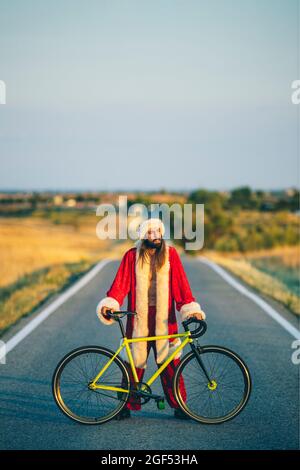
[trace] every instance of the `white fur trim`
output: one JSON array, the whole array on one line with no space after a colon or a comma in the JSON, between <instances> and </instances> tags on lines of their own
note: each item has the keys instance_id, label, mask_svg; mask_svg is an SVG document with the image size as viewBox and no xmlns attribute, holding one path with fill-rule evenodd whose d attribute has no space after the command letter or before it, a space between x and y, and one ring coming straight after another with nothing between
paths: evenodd
<instances>
[{"instance_id":1,"label":"white fur trim","mask_svg":"<svg viewBox=\"0 0 300 470\"><path fill-rule=\"evenodd\" d=\"M165 232L165 228L163 222L158 218L151 218L142 222L139 227L138 231L139 237L140 239L144 239L150 225L151 225L152 228L160 228L162 236L163 236Z\"/></svg>"},{"instance_id":2,"label":"white fur trim","mask_svg":"<svg viewBox=\"0 0 300 470\"><path fill-rule=\"evenodd\" d=\"M169 342L169 351L168 356L169 356L174 352L176 348L178 348L182 341L181 342L180 338L176 338L175 340ZM181 357L182 355L182 350L183 352L182 348L175 356L174 359L177 359Z\"/></svg>"},{"instance_id":3,"label":"white fur trim","mask_svg":"<svg viewBox=\"0 0 300 470\"><path fill-rule=\"evenodd\" d=\"M169 341L169 348L167 356L164 360L161 360L161 364L165 360L178 348L182 341L181 342L180 338L176 338L175 340L171 341ZM129 363L129 360L125 347L119 353L120 358ZM175 355L174 359L179 359L182 355L183 350L182 349ZM134 343L131 343L129 346L131 350L131 353L133 353L133 347ZM119 347L121 346L123 339L121 338L119 343ZM147 366L145 363L144 367L146 370ZM159 364L160 364L158 360L157 362Z\"/></svg>"},{"instance_id":4,"label":"white fur trim","mask_svg":"<svg viewBox=\"0 0 300 470\"><path fill-rule=\"evenodd\" d=\"M96 312L98 317L100 321L106 325L110 325L116 322L115 321L114 319L109 319L109 320L105 318L104 317L101 312L102 307L113 308L114 310L119 311L120 310L120 306L116 299L112 297L105 297L105 298L101 300L98 304L96 308Z\"/></svg>"},{"instance_id":5,"label":"white fur trim","mask_svg":"<svg viewBox=\"0 0 300 470\"><path fill-rule=\"evenodd\" d=\"M129 363L129 360L126 349L124 346L123 349L120 351L119 356L122 359L128 363ZM119 343L119 347L120 347L123 341L123 338L121 338ZM130 344L129 346L131 350L132 353L132 345Z\"/></svg>"},{"instance_id":6,"label":"white fur trim","mask_svg":"<svg viewBox=\"0 0 300 470\"><path fill-rule=\"evenodd\" d=\"M136 277L136 310L137 314L134 318L134 325L132 338L149 336L148 323L148 290L149 282L150 260L146 259L142 267L139 257L141 242L137 244L135 269ZM169 248L167 244L167 256L165 264L157 272L157 284L156 319L156 328L155 335L168 335L169 295L169 272L170 268L169 257ZM146 368L147 362L147 346L146 342L142 342L132 343L133 358L136 367L142 368ZM168 355L169 345L169 339L163 340L156 340L157 359L157 363L163 362Z\"/></svg>"},{"instance_id":7,"label":"white fur trim","mask_svg":"<svg viewBox=\"0 0 300 470\"><path fill-rule=\"evenodd\" d=\"M185 304L181 307L180 311L181 317L181 321L182 321L186 320L189 315L193 313L202 313L204 319L207 317L201 308L199 303L195 302L191 302L186 304Z\"/></svg>"},{"instance_id":8,"label":"white fur trim","mask_svg":"<svg viewBox=\"0 0 300 470\"><path fill-rule=\"evenodd\" d=\"M156 303L156 336L163 335L168 335L169 304L169 273L170 269L169 254L169 248L167 245L167 259L165 263L162 267L157 273L157 289L156 294L157 298ZM165 360L169 354L169 338L162 340L156 340L157 360L159 364Z\"/></svg>"}]
</instances>

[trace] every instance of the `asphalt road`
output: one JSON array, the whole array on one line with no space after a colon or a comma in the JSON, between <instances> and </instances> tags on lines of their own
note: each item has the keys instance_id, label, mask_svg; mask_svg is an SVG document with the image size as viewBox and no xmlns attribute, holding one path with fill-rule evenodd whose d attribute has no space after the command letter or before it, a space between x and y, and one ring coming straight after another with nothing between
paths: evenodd
<instances>
[{"instance_id":1,"label":"asphalt road","mask_svg":"<svg viewBox=\"0 0 300 470\"><path fill-rule=\"evenodd\" d=\"M191 420L186 421L176 420L167 404L165 410L159 411L153 401L148 402L140 412L134 412L131 420L109 422L100 426L86 426L78 424L64 416L53 401L51 390L51 379L54 368L63 355L81 345L98 344L115 349L119 343L119 326L105 326L96 318L95 307L110 285L118 265L118 261L112 261L87 285L50 316L8 354L6 364L0 364L0 449L163 449L168 450L193 449L299 449L299 366L294 365L291 360L293 337L249 299L240 294L208 266L194 259L184 259L184 265L194 293L207 315L208 329L201 343L223 345L237 352L246 362L251 372L253 383L252 395L244 411L233 420L221 425L203 425ZM156 369L152 351L145 378ZM153 390L162 391L159 378L153 386ZM20 329L28 319L20 323L15 330ZM15 334L13 329L8 336Z\"/></svg>"}]
</instances>

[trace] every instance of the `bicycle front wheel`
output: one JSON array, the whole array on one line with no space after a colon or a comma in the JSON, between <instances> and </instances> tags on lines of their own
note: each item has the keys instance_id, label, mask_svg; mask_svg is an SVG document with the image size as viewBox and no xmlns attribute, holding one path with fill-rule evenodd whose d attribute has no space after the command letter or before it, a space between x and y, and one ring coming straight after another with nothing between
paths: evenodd
<instances>
[{"instance_id":1,"label":"bicycle front wheel","mask_svg":"<svg viewBox=\"0 0 300 470\"><path fill-rule=\"evenodd\" d=\"M129 392L124 392L101 389L91 389L89 385L109 360L113 357L114 353L108 349L94 346L90 346L74 350L63 358L58 365L53 375L52 388L54 398L61 411L70 418L83 424L102 424L112 419L122 410L128 398ZM129 376L125 365L121 359L116 357L98 381L103 385L129 389Z\"/></svg>"},{"instance_id":2,"label":"bicycle front wheel","mask_svg":"<svg viewBox=\"0 0 300 470\"><path fill-rule=\"evenodd\" d=\"M175 371L173 383L173 392L182 410L193 419L204 424L218 424L230 420L239 414L245 406L249 398L251 391L251 379L249 371L246 365L240 357L234 352L222 347L214 346L207 346L197 348L201 360L210 380L208 380L194 352L188 353L180 362Z\"/></svg>"}]
</instances>

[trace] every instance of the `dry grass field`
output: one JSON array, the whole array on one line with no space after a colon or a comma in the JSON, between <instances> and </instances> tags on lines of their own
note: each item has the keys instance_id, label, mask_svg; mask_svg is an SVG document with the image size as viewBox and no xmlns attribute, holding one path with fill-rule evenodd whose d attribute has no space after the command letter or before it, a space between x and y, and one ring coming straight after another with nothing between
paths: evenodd
<instances>
[{"instance_id":1,"label":"dry grass field","mask_svg":"<svg viewBox=\"0 0 300 470\"><path fill-rule=\"evenodd\" d=\"M0 217L0 335L10 326L33 311L54 294L65 288L77 279L97 262L103 258L120 258L126 249L132 246L132 241L99 240L96 234L96 225L99 220L94 213L62 212L49 211L43 213L36 212L34 216L22 217ZM251 251L242 254L238 252L223 252L206 249L204 254L226 268L259 291L279 301L295 314L300 315L299 287L300 249L298 245ZM254 224L256 215L244 213L239 223L241 227ZM280 225L288 223L280 217L275 222ZM296 223L292 217L289 224ZM182 247L177 246L178 251L182 252Z\"/></svg>"},{"instance_id":2,"label":"dry grass field","mask_svg":"<svg viewBox=\"0 0 300 470\"><path fill-rule=\"evenodd\" d=\"M99 240L95 233L97 218L92 214L69 218L63 215L57 220L36 217L14 218L0 218L0 334L22 317L29 314L38 306L52 295L69 285L99 260L106 257L115 258L120 257L129 244L108 240Z\"/></svg>"}]
</instances>

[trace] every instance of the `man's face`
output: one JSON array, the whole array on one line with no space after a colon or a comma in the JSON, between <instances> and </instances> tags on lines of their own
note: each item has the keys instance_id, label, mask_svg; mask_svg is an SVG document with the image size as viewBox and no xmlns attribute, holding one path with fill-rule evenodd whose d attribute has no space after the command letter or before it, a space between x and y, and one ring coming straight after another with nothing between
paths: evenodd
<instances>
[{"instance_id":1,"label":"man's face","mask_svg":"<svg viewBox=\"0 0 300 470\"><path fill-rule=\"evenodd\" d=\"M162 239L161 228L159 227L152 227L150 226L147 233L146 238L146 240L148 247L155 248L160 248L160 247L162 243Z\"/></svg>"}]
</instances>

